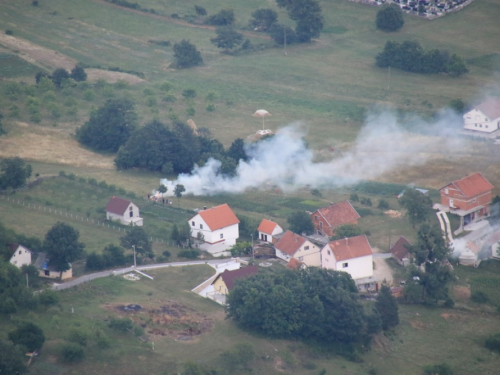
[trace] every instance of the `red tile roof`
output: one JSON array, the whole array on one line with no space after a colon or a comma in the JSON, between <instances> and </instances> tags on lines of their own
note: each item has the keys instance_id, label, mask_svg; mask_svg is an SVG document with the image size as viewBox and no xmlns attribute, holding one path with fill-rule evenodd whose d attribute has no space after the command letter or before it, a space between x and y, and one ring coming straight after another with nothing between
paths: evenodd
<instances>
[{"instance_id":1,"label":"red tile roof","mask_svg":"<svg viewBox=\"0 0 500 375\"><path fill-rule=\"evenodd\" d=\"M284 234L278 241L275 245L275 248L288 255L293 256L306 240L305 238L288 230Z\"/></svg>"},{"instance_id":2,"label":"red tile roof","mask_svg":"<svg viewBox=\"0 0 500 375\"><path fill-rule=\"evenodd\" d=\"M108 212L120 215L124 214L127 208L132 202L128 200L118 197L114 196L112 197L111 197L105 209L107 213Z\"/></svg>"},{"instance_id":3,"label":"red tile roof","mask_svg":"<svg viewBox=\"0 0 500 375\"><path fill-rule=\"evenodd\" d=\"M391 248L390 251L395 257L401 261L404 259L402 258L408 258L409 251L408 248L411 244L405 237L401 236Z\"/></svg>"},{"instance_id":4,"label":"red tile roof","mask_svg":"<svg viewBox=\"0 0 500 375\"><path fill-rule=\"evenodd\" d=\"M489 119L490 120L494 120L500 117L500 99L496 98L489 98L489 99L482 103L477 106L476 109L479 110L486 115Z\"/></svg>"},{"instance_id":5,"label":"red tile roof","mask_svg":"<svg viewBox=\"0 0 500 375\"><path fill-rule=\"evenodd\" d=\"M481 173L475 173L458 180L451 183L455 185L458 190L462 192L465 197L470 198L487 192L493 189L493 185L487 180L483 177Z\"/></svg>"},{"instance_id":6,"label":"red tile roof","mask_svg":"<svg viewBox=\"0 0 500 375\"><path fill-rule=\"evenodd\" d=\"M370 255L374 255L372 249L365 235L361 235L359 236L353 237L345 239L330 241L329 245L333 252L335 256L337 262Z\"/></svg>"},{"instance_id":7,"label":"red tile roof","mask_svg":"<svg viewBox=\"0 0 500 375\"><path fill-rule=\"evenodd\" d=\"M304 264L304 263L295 258L293 258L287 263L286 268L289 269L300 269Z\"/></svg>"},{"instance_id":8,"label":"red tile roof","mask_svg":"<svg viewBox=\"0 0 500 375\"><path fill-rule=\"evenodd\" d=\"M214 284L219 277L221 277L229 291L233 289L236 280L242 278L251 276L258 273L258 266L252 265L248 266L235 270L231 271L227 269L216 277L216 279L211 283Z\"/></svg>"},{"instance_id":9,"label":"red tile roof","mask_svg":"<svg viewBox=\"0 0 500 375\"><path fill-rule=\"evenodd\" d=\"M272 234L274 230L278 224L272 221L265 219L263 219L260 224L257 230L260 232L262 232L268 234Z\"/></svg>"},{"instance_id":10,"label":"red tile roof","mask_svg":"<svg viewBox=\"0 0 500 375\"><path fill-rule=\"evenodd\" d=\"M337 203L319 209L312 214L313 216L317 212L324 217L327 222L331 228L335 228L341 225L347 224L357 220L360 216L348 200L343 202Z\"/></svg>"},{"instance_id":11,"label":"red tile roof","mask_svg":"<svg viewBox=\"0 0 500 375\"><path fill-rule=\"evenodd\" d=\"M198 213L209 227L211 231L217 230L223 228L236 224L240 223L239 220L231 209L228 204L224 204L216 207L209 208Z\"/></svg>"}]
</instances>

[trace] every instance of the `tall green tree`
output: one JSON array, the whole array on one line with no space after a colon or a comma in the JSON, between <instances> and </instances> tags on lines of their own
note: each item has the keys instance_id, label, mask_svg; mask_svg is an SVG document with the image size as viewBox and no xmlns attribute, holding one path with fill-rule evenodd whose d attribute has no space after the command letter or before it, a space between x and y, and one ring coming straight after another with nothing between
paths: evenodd
<instances>
[{"instance_id":1,"label":"tall green tree","mask_svg":"<svg viewBox=\"0 0 500 375\"><path fill-rule=\"evenodd\" d=\"M70 79L71 77L74 81L79 82L86 81L87 79L87 75L84 69L81 65L77 65L71 70Z\"/></svg>"},{"instance_id":2,"label":"tall green tree","mask_svg":"<svg viewBox=\"0 0 500 375\"><path fill-rule=\"evenodd\" d=\"M0 163L0 171L2 172L0 175L0 189L4 189L11 188L16 189L25 185L27 179L31 176L32 168L30 164L26 164L24 160L18 157L3 159Z\"/></svg>"},{"instance_id":3,"label":"tall green tree","mask_svg":"<svg viewBox=\"0 0 500 375\"><path fill-rule=\"evenodd\" d=\"M10 342L0 339L0 374L13 375L24 374L27 370L25 355L21 347L14 345Z\"/></svg>"},{"instance_id":4,"label":"tall green tree","mask_svg":"<svg viewBox=\"0 0 500 375\"><path fill-rule=\"evenodd\" d=\"M287 221L289 225L289 229L293 232L299 234L305 233L310 234L314 233L314 225L309 214L304 211L296 211L288 217Z\"/></svg>"},{"instance_id":5,"label":"tall green tree","mask_svg":"<svg viewBox=\"0 0 500 375\"><path fill-rule=\"evenodd\" d=\"M226 26L221 26L216 29L216 37L209 39L213 44L219 48L224 49L225 52L228 52L239 46L243 40L243 34L238 32L230 25Z\"/></svg>"},{"instance_id":6,"label":"tall green tree","mask_svg":"<svg viewBox=\"0 0 500 375\"><path fill-rule=\"evenodd\" d=\"M321 8L317 0L276 0L278 6L286 9L290 19L296 21L296 26L295 31L298 42L310 42L312 38L318 38L323 27L323 17L321 13Z\"/></svg>"},{"instance_id":7,"label":"tall green tree","mask_svg":"<svg viewBox=\"0 0 500 375\"><path fill-rule=\"evenodd\" d=\"M16 345L21 345L27 348L31 352L41 349L45 341L45 337L43 332L41 328L34 324L30 322L26 322L19 324L16 330L13 331L8 334L9 339Z\"/></svg>"},{"instance_id":8,"label":"tall green tree","mask_svg":"<svg viewBox=\"0 0 500 375\"><path fill-rule=\"evenodd\" d=\"M404 23L403 13L400 7L396 4L391 4L389 5L385 5L377 12L376 19L376 27L381 30L390 32L397 31L403 27Z\"/></svg>"},{"instance_id":9,"label":"tall green tree","mask_svg":"<svg viewBox=\"0 0 500 375\"><path fill-rule=\"evenodd\" d=\"M399 323L398 305L396 299L392 294L390 288L386 285L382 285L382 286L376 298L375 308L378 312L381 318L382 324L382 329L387 330L398 325Z\"/></svg>"},{"instance_id":10,"label":"tall green tree","mask_svg":"<svg viewBox=\"0 0 500 375\"><path fill-rule=\"evenodd\" d=\"M148 236L146 232L140 227L134 226L125 235L120 238L120 242L123 247L127 249L132 249L135 245L135 251L140 254L151 257L153 256L152 246Z\"/></svg>"},{"instance_id":11,"label":"tall green tree","mask_svg":"<svg viewBox=\"0 0 500 375\"><path fill-rule=\"evenodd\" d=\"M267 31L271 26L277 22L278 16L277 12L272 9L259 8L251 14L252 18L249 22L249 26L256 31Z\"/></svg>"},{"instance_id":12,"label":"tall green tree","mask_svg":"<svg viewBox=\"0 0 500 375\"><path fill-rule=\"evenodd\" d=\"M70 263L82 257L83 256L84 244L79 242L79 232L71 226L65 223L57 222L46 234L43 245L43 249L49 259L49 265L53 266L57 271L62 272L69 270L71 266Z\"/></svg>"},{"instance_id":13,"label":"tall green tree","mask_svg":"<svg viewBox=\"0 0 500 375\"><path fill-rule=\"evenodd\" d=\"M410 189L406 189L403 195L399 200L399 204L406 210L406 214L414 229L416 224L426 221L432 209L432 202L430 198L419 191L418 190L409 188Z\"/></svg>"},{"instance_id":14,"label":"tall green tree","mask_svg":"<svg viewBox=\"0 0 500 375\"><path fill-rule=\"evenodd\" d=\"M120 146L126 142L137 127L137 116L134 109L134 102L126 98L117 98L115 99L108 99L103 106L99 107L97 111L91 112L89 119L81 128L77 129L76 136L80 143L94 150L98 151L117 152Z\"/></svg>"},{"instance_id":15,"label":"tall green tree","mask_svg":"<svg viewBox=\"0 0 500 375\"><path fill-rule=\"evenodd\" d=\"M62 84L65 79L67 79L71 78L70 74L66 69L62 68L57 68L52 74L51 78L53 82L56 87L61 87Z\"/></svg>"},{"instance_id":16,"label":"tall green tree","mask_svg":"<svg viewBox=\"0 0 500 375\"><path fill-rule=\"evenodd\" d=\"M233 141L227 152L227 156L233 159L237 162L241 160L245 161L248 160L248 157L245 150L245 144L243 140L244 139L238 138Z\"/></svg>"},{"instance_id":17,"label":"tall green tree","mask_svg":"<svg viewBox=\"0 0 500 375\"><path fill-rule=\"evenodd\" d=\"M203 64L203 60L200 53L197 49L195 45L189 42L189 40L182 40L181 42L175 43L173 47L175 63L174 62L174 67L183 69L201 65Z\"/></svg>"},{"instance_id":18,"label":"tall green tree","mask_svg":"<svg viewBox=\"0 0 500 375\"><path fill-rule=\"evenodd\" d=\"M185 186L181 184L177 184L174 189L174 195L177 197L179 205L180 205L180 199L185 191L186 191Z\"/></svg>"}]
</instances>

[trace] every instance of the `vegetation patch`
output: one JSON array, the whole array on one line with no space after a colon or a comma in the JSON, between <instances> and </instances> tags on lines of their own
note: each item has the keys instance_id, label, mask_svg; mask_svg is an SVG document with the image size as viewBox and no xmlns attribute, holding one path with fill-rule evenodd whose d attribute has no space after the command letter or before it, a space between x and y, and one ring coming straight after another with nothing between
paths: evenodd
<instances>
[{"instance_id":1,"label":"vegetation patch","mask_svg":"<svg viewBox=\"0 0 500 375\"><path fill-rule=\"evenodd\" d=\"M24 76L31 76L41 69L23 59L19 58L18 56L6 53L0 53L0 77L5 78L10 78Z\"/></svg>"}]
</instances>

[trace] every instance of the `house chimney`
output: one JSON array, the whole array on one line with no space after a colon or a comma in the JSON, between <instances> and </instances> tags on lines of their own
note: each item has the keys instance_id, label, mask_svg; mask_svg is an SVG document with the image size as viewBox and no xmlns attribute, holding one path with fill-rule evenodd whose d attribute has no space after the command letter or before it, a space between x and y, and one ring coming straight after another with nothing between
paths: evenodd
<instances>
[{"instance_id":1,"label":"house chimney","mask_svg":"<svg viewBox=\"0 0 500 375\"><path fill-rule=\"evenodd\" d=\"M203 209L206 210L208 208L205 206L203 206Z\"/></svg>"},{"instance_id":2,"label":"house chimney","mask_svg":"<svg viewBox=\"0 0 500 375\"><path fill-rule=\"evenodd\" d=\"M347 246L348 244L348 238L347 237L345 238L346 244Z\"/></svg>"}]
</instances>

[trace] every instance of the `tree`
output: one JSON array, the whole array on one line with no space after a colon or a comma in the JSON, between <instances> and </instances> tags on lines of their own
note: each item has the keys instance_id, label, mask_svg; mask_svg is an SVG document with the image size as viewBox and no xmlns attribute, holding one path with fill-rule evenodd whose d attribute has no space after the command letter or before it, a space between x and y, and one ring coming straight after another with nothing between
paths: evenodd
<instances>
[{"instance_id":1,"label":"tree","mask_svg":"<svg viewBox=\"0 0 500 375\"><path fill-rule=\"evenodd\" d=\"M357 225L353 224L345 224L347 225L342 225L336 228L335 229L335 235L331 237L330 236L330 240L336 240L346 238L354 237L362 234L361 228Z\"/></svg>"},{"instance_id":2,"label":"tree","mask_svg":"<svg viewBox=\"0 0 500 375\"><path fill-rule=\"evenodd\" d=\"M84 245L83 243L78 242L79 236L79 232L71 226L65 223L57 222L46 234L43 245L43 249L46 253L49 260L49 264L61 273L71 268L70 263L78 259L83 255Z\"/></svg>"},{"instance_id":3,"label":"tree","mask_svg":"<svg viewBox=\"0 0 500 375\"><path fill-rule=\"evenodd\" d=\"M403 12L399 6L395 4L385 5L377 12L376 19L376 27L381 30L386 31L396 31L402 28L404 24Z\"/></svg>"},{"instance_id":4,"label":"tree","mask_svg":"<svg viewBox=\"0 0 500 375\"><path fill-rule=\"evenodd\" d=\"M31 288L37 288L39 285L39 271L33 264L27 265L26 264L21 267L21 272L25 275L27 275L29 286Z\"/></svg>"},{"instance_id":5,"label":"tree","mask_svg":"<svg viewBox=\"0 0 500 375\"><path fill-rule=\"evenodd\" d=\"M135 245L135 250L137 253L152 257L153 256L152 247L147 234L141 227L133 226L127 233L127 234L120 238L120 242L123 247L127 249L132 249Z\"/></svg>"},{"instance_id":6,"label":"tree","mask_svg":"<svg viewBox=\"0 0 500 375\"><path fill-rule=\"evenodd\" d=\"M281 45L285 45L285 37L287 44L292 44L297 42L297 36L294 30L288 26L285 26L281 24L276 23L270 27L268 31L269 36L271 37L276 44Z\"/></svg>"},{"instance_id":7,"label":"tree","mask_svg":"<svg viewBox=\"0 0 500 375\"><path fill-rule=\"evenodd\" d=\"M244 139L238 138L233 141L227 152L227 156L233 159L237 162L241 160L245 161L248 160L248 156L246 155Z\"/></svg>"},{"instance_id":8,"label":"tree","mask_svg":"<svg viewBox=\"0 0 500 375\"><path fill-rule=\"evenodd\" d=\"M0 171L2 172L0 175L0 189L5 189L9 188L16 189L25 185L27 179L31 176L32 168L30 164L26 164L24 160L18 157L3 159L0 163Z\"/></svg>"},{"instance_id":9,"label":"tree","mask_svg":"<svg viewBox=\"0 0 500 375\"><path fill-rule=\"evenodd\" d=\"M321 13L321 8L317 0L276 0L279 7L286 9L290 18L296 22L295 34L296 34L298 42L310 42L312 38L318 38L323 27L323 17Z\"/></svg>"},{"instance_id":10,"label":"tree","mask_svg":"<svg viewBox=\"0 0 500 375\"><path fill-rule=\"evenodd\" d=\"M175 43L173 47L174 53L175 62L174 66L177 68L188 68L201 65L203 64L203 60L200 53L196 48L196 46L190 43L189 40L183 40L179 43Z\"/></svg>"},{"instance_id":11,"label":"tree","mask_svg":"<svg viewBox=\"0 0 500 375\"><path fill-rule=\"evenodd\" d=\"M291 231L298 234L306 233L307 234L311 234L315 231L314 225L309 214L304 211L296 211L289 216L287 220Z\"/></svg>"},{"instance_id":12,"label":"tree","mask_svg":"<svg viewBox=\"0 0 500 375\"><path fill-rule=\"evenodd\" d=\"M99 107L97 111L91 112L89 119L81 128L77 129L76 136L79 142L97 151L117 152L119 148L126 142L137 127L137 116L134 110L134 102L126 98L119 98L115 99L108 99L103 106Z\"/></svg>"},{"instance_id":13,"label":"tree","mask_svg":"<svg viewBox=\"0 0 500 375\"><path fill-rule=\"evenodd\" d=\"M15 346L10 342L0 339L0 374L24 374L27 370L25 358L25 354L19 346Z\"/></svg>"},{"instance_id":14,"label":"tree","mask_svg":"<svg viewBox=\"0 0 500 375\"><path fill-rule=\"evenodd\" d=\"M195 5L194 6L196 14L200 16L204 16L207 15L207 12L205 8L201 6Z\"/></svg>"},{"instance_id":15,"label":"tree","mask_svg":"<svg viewBox=\"0 0 500 375\"><path fill-rule=\"evenodd\" d=\"M463 114L465 110L465 104L463 100L459 98L455 98L457 99L453 99L448 103L448 107L452 109L459 114ZM492 202L493 204L496 202Z\"/></svg>"},{"instance_id":16,"label":"tree","mask_svg":"<svg viewBox=\"0 0 500 375\"><path fill-rule=\"evenodd\" d=\"M8 335L9 339L16 345L22 345L27 348L31 352L41 349L45 341L45 337L41 328L34 324L30 322L24 322L19 325L16 330L9 333Z\"/></svg>"},{"instance_id":17,"label":"tree","mask_svg":"<svg viewBox=\"0 0 500 375\"><path fill-rule=\"evenodd\" d=\"M458 77L468 72L468 69L463 58L455 54L453 54L449 60L446 67L446 70L450 75Z\"/></svg>"},{"instance_id":18,"label":"tree","mask_svg":"<svg viewBox=\"0 0 500 375\"><path fill-rule=\"evenodd\" d=\"M160 184L158 191L162 194L166 193L168 190L168 189L164 184Z\"/></svg>"},{"instance_id":19,"label":"tree","mask_svg":"<svg viewBox=\"0 0 500 375\"><path fill-rule=\"evenodd\" d=\"M420 223L426 221L428 216L431 211L432 206L432 202L430 198L419 191L415 189L410 188L405 190L403 196L399 200L399 204L406 210L406 214L413 228L415 228L415 224Z\"/></svg>"},{"instance_id":20,"label":"tree","mask_svg":"<svg viewBox=\"0 0 500 375\"><path fill-rule=\"evenodd\" d=\"M79 82L86 81L87 79L87 75L84 69L81 65L76 65L71 71L70 79L71 77L74 81Z\"/></svg>"},{"instance_id":21,"label":"tree","mask_svg":"<svg viewBox=\"0 0 500 375\"><path fill-rule=\"evenodd\" d=\"M180 199L185 191L186 191L185 186L181 184L177 184L174 189L174 194L178 199L179 205L180 203Z\"/></svg>"},{"instance_id":22,"label":"tree","mask_svg":"<svg viewBox=\"0 0 500 375\"><path fill-rule=\"evenodd\" d=\"M3 116L1 112L0 113L0 136L6 134L6 132L3 127L2 120Z\"/></svg>"},{"instance_id":23,"label":"tree","mask_svg":"<svg viewBox=\"0 0 500 375\"><path fill-rule=\"evenodd\" d=\"M223 49L227 52L233 49L241 44L243 40L243 34L237 32L232 26L228 25L229 26L221 26L216 29L217 36L214 38L210 38L211 42L219 48Z\"/></svg>"},{"instance_id":24,"label":"tree","mask_svg":"<svg viewBox=\"0 0 500 375\"><path fill-rule=\"evenodd\" d=\"M52 74L51 78L53 82L56 87L61 87L63 80L71 78L71 77L67 70L63 68L57 68Z\"/></svg>"},{"instance_id":25,"label":"tree","mask_svg":"<svg viewBox=\"0 0 500 375\"><path fill-rule=\"evenodd\" d=\"M271 26L277 22L278 16L276 11L269 9L259 8L251 14L252 18L249 22L249 26L256 31L267 31Z\"/></svg>"},{"instance_id":26,"label":"tree","mask_svg":"<svg viewBox=\"0 0 500 375\"><path fill-rule=\"evenodd\" d=\"M231 9L225 9L223 10L222 10L218 13L209 17L206 22L208 24L216 26L224 26L231 25L233 24L235 20L234 11Z\"/></svg>"},{"instance_id":27,"label":"tree","mask_svg":"<svg viewBox=\"0 0 500 375\"><path fill-rule=\"evenodd\" d=\"M382 286L376 298L375 308L379 314L381 318L382 324L382 328L387 331L389 328L397 326L399 323L398 306L397 302L395 298L392 294L390 288L386 285L382 285Z\"/></svg>"}]
</instances>

